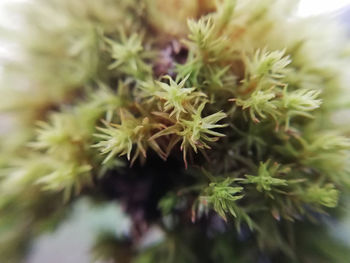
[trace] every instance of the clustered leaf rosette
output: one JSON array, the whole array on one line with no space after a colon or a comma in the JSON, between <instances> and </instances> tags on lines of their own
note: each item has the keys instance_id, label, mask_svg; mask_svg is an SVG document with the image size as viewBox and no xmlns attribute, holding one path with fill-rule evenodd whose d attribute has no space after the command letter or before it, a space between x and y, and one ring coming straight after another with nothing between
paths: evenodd
<instances>
[{"instance_id":1,"label":"clustered leaf rosette","mask_svg":"<svg viewBox=\"0 0 350 263\"><path fill-rule=\"evenodd\" d=\"M9 131L1 136L0 213L0 260L19 261L19 249L48 226L61 221L67 208L82 196L100 200L118 199L130 216L133 227L127 237L100 236L95 247L101 259L143 263L164 262L256 262L260 261L285 262L345 262L330 253L325 253L320 240L345 255L349 250L335 244L324 231L313 230L312 222L319 222L338 207L346 196L350 185L350 128L347 114L341 123L336 123L333 118L348 108L350 99L345 76L350 62L342 32L328 23L298 18L293 15L295 4L293 0L207 0L203 1L115 0L36 0L23 12L24 26L6 34L16 39L22 58L5 62L0 95L0 110L8 115L11 120ZM164 235L163 242L149 247L140 246L140 238L146 236L151 225L157 225ZM312 239L313 233L319 233L320 238ZM302 245L304 240L310 240L310 245Z\"/></svg>"}]
</instances>

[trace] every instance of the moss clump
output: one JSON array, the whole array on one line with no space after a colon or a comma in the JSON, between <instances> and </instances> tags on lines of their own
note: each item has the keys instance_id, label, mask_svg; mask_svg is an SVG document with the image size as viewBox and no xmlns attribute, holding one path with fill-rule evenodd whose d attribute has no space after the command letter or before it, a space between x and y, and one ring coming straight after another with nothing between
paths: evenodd
<instances>
[{"instance_id":1,"label":"moss clump","mask_svg":"<svg viewBox=\"0 0 350 263\"><path fill-rule=\"evenodd\" d=\"M7 133L1 137L0 230L0 259L9 262L16 262L32 238L62 221L71 204L83 196L106 201L117 198L123 205L134 223L129 236L121 238L106 233L97 239L95 249L99 258L127 262L261 262L348 262L339 253L349 253L349 248L333 241L325 232L318 231L313 224L321 221L327 213L337 211L340 197L346 196L350 181L350 122L334 123L334 117L348 107L350 101L345 72L350 63L346 50L347 44L339 27L319 19L300 19L293 15L295 1L281 0L217 1L55 0L45 1L37 0L23 7L21 28L6 32L7 39L18 43L18 57L5 63L1 88L1 110L12 122ZM165 235L161 243L146 248L139 246L139 239L147 234L150 225L158 225ZM332 244L332 251L324 251L327 243ZM312 237L315 232L321 236L318 240Z\"/></svg>"}]
</instances>

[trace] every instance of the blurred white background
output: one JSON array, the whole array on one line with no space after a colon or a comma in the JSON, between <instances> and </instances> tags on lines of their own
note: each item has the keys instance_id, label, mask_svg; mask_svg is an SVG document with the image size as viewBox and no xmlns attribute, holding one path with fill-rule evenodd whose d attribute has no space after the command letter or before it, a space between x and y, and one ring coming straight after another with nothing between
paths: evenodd
<instances>
[{"instance_id":1,"label":"blurred white background","mask_svg":"<svg viewBox=\"0 0 350 263\"><path fill-rule=\"evenodd\" d=\"M334 12L340 10L344 7L348 5L350 5L350 0L300 0L299 8L298 11L298 15L302 16L306 16L317 15L326 13L330 12Z\"/></svg>"},{"instance_id":2,"label":"blurred white background","mask_svg":"<svg viewBox=\"0 0 350 263\"><path fill-rule=\"evenodd\" d=\"M345 6L350 4L350 0L299 0L300 2L298 13L301 16L305 16L316 15L329 12L335 11L340 9ZM0 19L4 18L5 17L7 18L3 11L3 6L9 3L31 1L29 0L0 0Z\"/></svg>"}]
</instances>

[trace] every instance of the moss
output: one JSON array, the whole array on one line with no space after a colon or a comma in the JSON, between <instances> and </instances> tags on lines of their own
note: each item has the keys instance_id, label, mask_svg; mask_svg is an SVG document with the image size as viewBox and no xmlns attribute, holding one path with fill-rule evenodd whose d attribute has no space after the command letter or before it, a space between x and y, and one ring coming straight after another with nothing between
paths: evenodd
<instances>
[{"instance_id":1,"label":"moss","mask_svg":"<svg viewBox=\"0 0 350 263\"><path fill-rule=\"evenodd\" d=\"M318 30L322 20L296 18L292 12L295 0L225 0L217 1L55 0L45 1L37 0L19 10L24 22L22 27L5 34L18 45L19 59L6 62L0 92L2 112L9 112L14 121L9 133L2 136L0 193L1 229L7 226L9 218L17 217L7 235L1 235L0 243L9 248L7 254L0 253L0 259L7 262L18 260L20 249L41 232L36 230L42 223L57 219L56 211L66 211L75 199L87 195L107 202L111 198L124 203L133 221L133 230L124 240L116 240L108 235L97 242L100 257L123 258L123 262L233 262L257 262L263 260L290 262L309 262L324 255L326 261L332 252L316 254L298 246L299 240L311 240L312 231L303 231L304 226L317 222L328 212L339 210L338 199L348 194L350 169L350 124L345 122L335 125L331 118L346 108L350 100L345 81L346 69L350 64L346 52L347 45L339 26L330 23ZM151 248L139 247L139 241L152 223L157 225L163 230L164 242ZM59 197L51 208L52 196ZM23 221L34 214L28 225ZM51 213L42 213L48 206ZM16 250L15 243L24 244ZM318 248L325 246L321 244L312 246Z\"/></svg>"}]
</instances>

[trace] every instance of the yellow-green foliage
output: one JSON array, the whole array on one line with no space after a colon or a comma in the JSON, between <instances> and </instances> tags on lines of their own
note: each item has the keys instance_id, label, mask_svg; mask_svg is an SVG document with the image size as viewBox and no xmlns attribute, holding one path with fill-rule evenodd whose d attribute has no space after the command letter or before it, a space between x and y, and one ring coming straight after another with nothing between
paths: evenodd
<instances>
[{"instance_id":1,"label":"yellow-green foliage","mask_svg":"<svg viewBox=\"0 0 350 263\"><path fill-rule=\"evenodd\" d=\"M118 175L122 161L129 164L129 172L140 164L152 166L160 158L165 161L183 159L183 165L177 168L182 176L159 201L158 207L171 223L161 225L170 235L166 242L177 245L176 232L196 236L196 230L184 231L191 221L195 223L218 215L229 225L234 224L239 232L247 224L266 255L280 250L294 260L299 256L289 232L295 221L316 218L337 205L341 196L345 196L350 185L350 117L340 124L333 123L333 116L350 105L345 72L350 64L341 30L338 26L312 19L302 19L294 16L295 0L243 0L193 1L193 10L188 5L178 18L169 17L169 24L164 24L167 10L181 12L175 1L139 0L35 0L20 8L23 20L20 28L5 34L17 43L16 58L6 61L0 89L0 109L14 120L7 133L1 136L0 217L19 217L12 225L22 228L28 214L38 214L27 226L34 230L3 237L1 230L9 223L0 221L0 245L25 241L40 232L36 227L43 221L59 217L56 213L67 206L56 201L47 215L39 213L40 208L50 206L51 200L61 196L68 203L84 191L93 195L101 178L108 172ZM159 251L172 262L197 262L189 251L176 255L167 250L167 243L157 252L152 250L138 257L136 262L153 263ZM223 246L210 252L210 262L235 262L227 245L230 238L224 235L212 236L208 235ZM236 262L258 262L256 250L247 260L238 252ZM25 191L25 208L16 210L11 206L23 201ZM162 30L170 27L175 27L170 33ZM166 70L159 75L157 66Z\"/></svg>"}]
</instances>

